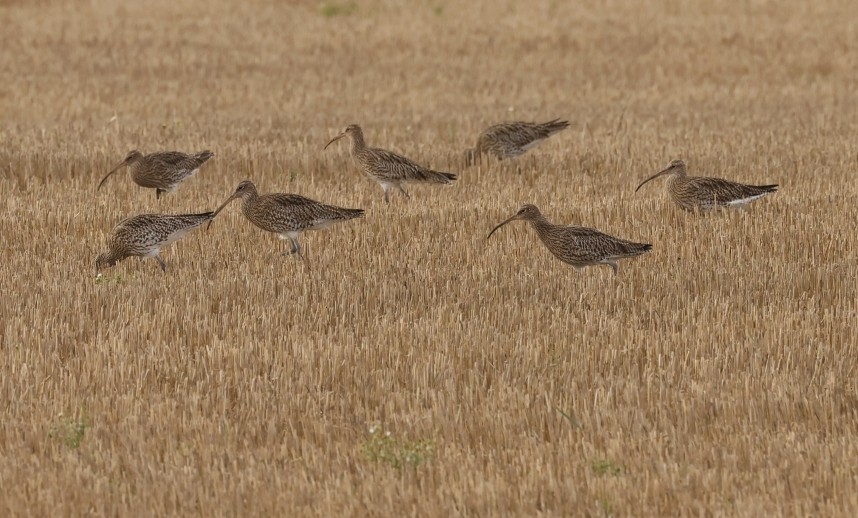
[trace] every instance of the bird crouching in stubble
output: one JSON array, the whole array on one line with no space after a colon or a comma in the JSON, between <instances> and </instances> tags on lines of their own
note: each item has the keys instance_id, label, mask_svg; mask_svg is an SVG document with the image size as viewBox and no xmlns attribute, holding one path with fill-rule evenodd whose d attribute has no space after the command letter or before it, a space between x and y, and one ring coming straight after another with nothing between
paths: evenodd
<instances>
[{"instance_id":1,"label":"bird crouching in stubble","mask_svg":"<svg viewBox=\"0 0 858 518\"><path fill-rule=\"evenodd\" d=\"M173 215L163 214L144 214L131 217L120 222L112 231L107 242L107 251L100 254L96 259L96 271L114 266L119 262L129 257L154 258L158 263L162 271L166 271L166 264L160 256L161 249L180 239L189 232L197 228L214 217L215 213L211 212L206 213Z\"/></svg>"}]
</instances>

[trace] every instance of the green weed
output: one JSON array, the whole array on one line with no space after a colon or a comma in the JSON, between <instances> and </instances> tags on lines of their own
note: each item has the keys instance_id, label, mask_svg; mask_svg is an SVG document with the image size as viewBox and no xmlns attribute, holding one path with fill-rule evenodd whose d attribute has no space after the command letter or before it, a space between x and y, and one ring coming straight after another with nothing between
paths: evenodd
<instances>
[{"instance_id":1,"label":"green weed","mask_svg":"<svg viewBox=\"0 0 858 518\"><path fill-rule=\"evenodd\" d=\"M70 449L77 449L81 444L84 438L88 425L84 417L70 418L60 414L58 422L53 425L50 431L49 436L57 439Z\"/></svg>"},{"instance_id":2,"label":"green weed","mask_svg":"<svg viewBox=\"0 0 858 518\"><path fill-rule=\"evenodd\" d=\"M320 7L320 11L323 16L329 18L339 16L346 16L350 15L356 11L357 5L353 2L344 3L326 2Z\"/></svg>"},{"instance_id":3,"label":"green weed","mask_svg":"<svg viewBox=\"0 0 858 518\"><path fill-rule=\"evenodd\" d=\"M415 469L421 464L432 458L434 454L434 442L430 439L422 439L415 441L397 438L390 432L374 426L369 429L369 436L362 446L363 453L368 460L387 464L397 469L408 467Z\"/></svg>"}]
</instances>

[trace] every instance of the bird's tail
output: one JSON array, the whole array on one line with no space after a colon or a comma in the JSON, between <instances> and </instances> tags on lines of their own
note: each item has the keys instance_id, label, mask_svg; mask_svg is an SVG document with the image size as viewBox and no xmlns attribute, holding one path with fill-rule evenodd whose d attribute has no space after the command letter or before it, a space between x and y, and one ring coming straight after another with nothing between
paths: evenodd
<instances>
[{"instance_id":1,"label":"bird's tail","mask_svg":"<svg viewBox=\"0 0 858 518\"><path fill-rule=\"evenodd\" d=\"M434 171L430 170L426 172L426 176L425 180L434 183L449 184L457 180L457 175L453 173Z\"/></svg>"},{"instance_id":2,"label":"bird's tail","mask_svg":"<svg viewBox=\"0 0 858 518\"><path fill-rule=\"evenodd\" d=\"M775 192L778 190L779 185L775 184L771 184L773 185L754 186L758 189L766 193L770 193Z\"/></svg>"},{"instance_id":3,"label":"bird's tail","mask_svg":"<svg viewBox=\"0 0 858 518\"><path fill-rule=\"evenodd\" d=\"M185 214L174 216L179 220L185 225L194 228L204 224L208 221L211 221L214 215L214 212L206 212L202 213L190 214Z\"/></svg>"},{"instance_id":4,"label":"bird's tail","mask_svg":"<svg viewBox=\"0 0 858 518\"><path fill-rule=\"evenodd\" d=\"M342 215L342 219L347 220L351 219L360 218L365 215L365 211L362 209L355 209L341 208L340 210Z\"/></svg>"},{"instance_id":5,"label":"bird's tail","mask_svg":"<svg viewBox=\"0 0 858 518\"><path fill-rule=\"evenodd\" d=\"M569 127L569 122L565 120L555 119L554 120L541 124L542 129L546 131L549 136L566 129Z\"/></svg>"},{"instance_id":6,"label":"bird's tail","mask_svg":"<svg viewBox=\"0 0 858 518\"><path fill-rule=\"evenodd\" d=\"M208 212L182 215L185 217L200 220L202 223L213 217L215 213L212 211Z\"/></svg>"},{"instance_id":7,"label":"bird's tail","mask_svg":"<svg viewBox=\"0 0 858 518\"><path fill-rule=\"evenodd\" d=\"M652 250L652 245L643 243L629 243L627 248L628 256L631 257L640 255L648 252Z\"/></svg>"}]
</instances>

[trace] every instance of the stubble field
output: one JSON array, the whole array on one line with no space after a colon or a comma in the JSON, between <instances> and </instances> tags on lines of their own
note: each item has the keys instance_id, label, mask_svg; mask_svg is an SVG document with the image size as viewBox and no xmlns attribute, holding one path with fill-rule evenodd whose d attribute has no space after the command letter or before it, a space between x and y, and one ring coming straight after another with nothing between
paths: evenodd
<instances>
[{"instance_id":1,"label":"stubble field","mask_svg":"<svg viewBox=\"0 0 858 518\"><path fill-rule=\"evenodd\" d=\"M543 2L230 2L0 1L0 186L4 203L0 216L0 515L179 515L465 516L855 515L858 511L858 369L855 229L858 224L856 84L858 30L851 1L745 1L726 6L703 0ZM231 205L207 231L197 231L164 251L166 274L151 260L127 259L95 281L95 258L114 224L135 213L212 211L246 178L265 192L291 192L336 205L365 208L367 217L303 236L311 267L281 254L285 243L255 228ZM510 224L487 241L488 230L530 201L555 222L581 225L654 246L652 253L620 264L619 276L602 266L578 272L551 257L525 223ZM740 211L703 216L683 213L670 203L660 180L634 194L634 186L675 158L684 158L691 174L782 185L780 191ZM461 176L451 188L418 187L384 205L379 187L357 171L343 143L321 148L350 122L362 124L368 142ZM99 178L132 149L217 152L197 176L160 201L119 173L96 193ZM572 126L517 162L464 168L460 157L483 127L502 120L545 120L567 117Z\"/></svg>"}]
</instances>

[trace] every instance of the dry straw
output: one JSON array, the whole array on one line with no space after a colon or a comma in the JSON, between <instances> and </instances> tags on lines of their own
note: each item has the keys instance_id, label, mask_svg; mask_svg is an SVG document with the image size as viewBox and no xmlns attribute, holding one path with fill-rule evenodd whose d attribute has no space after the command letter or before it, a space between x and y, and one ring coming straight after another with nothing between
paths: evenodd
<instances>
[{"instance_id":1,"label":"dry straw","mask_svg":"<svg viewBox=\"0 0 858 518\"><path fill-rule=\"evenodd\" d=\"M1 2L0 172L0 339L0 515L70 515L575 516L778 515L858 515L856 252L855 49L852 2L747 2L730 6L695 0L665 2L230 2L12 1ZM152 261L126 260L95 281L95 257L113 226L125 216L147 212L192 213L212 210L248 178L263 192L288 192L367 212L365 218L302 237L314 268L281 254L283 243L251 226L236 210L224 211L208 232L196 231L164 251L166 274ZM607 267L575 271L552 257L528 228L511 225L487 241L486 233L525 203L535 204L553 219L654 245L652 252L627 262L615 277ZM411 201L392 195L389 206L343 150L321 152L325 143L356 121L371 133L373 144L460 178L451 188L411 187ZM678 157L693 165L694 174L782 187L744 210L701 217L677 209L657 186L634 193L634 187ZM159 199L125 178L95 191L99 180L132 149L217 152L193 180ZM512 163L463 167L464 153L488 125L505 119L542 121L567 118L571 126Z\"/></svg>"}]
</instances>

